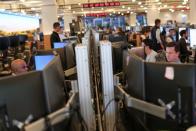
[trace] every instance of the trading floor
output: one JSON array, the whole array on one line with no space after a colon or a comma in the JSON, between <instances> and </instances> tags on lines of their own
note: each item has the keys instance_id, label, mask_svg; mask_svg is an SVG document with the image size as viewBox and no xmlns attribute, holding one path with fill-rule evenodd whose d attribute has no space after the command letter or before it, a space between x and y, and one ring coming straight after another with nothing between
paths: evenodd
<instances>
[{"instance_id":1,"label":"trading floor","mask_svg":"<svg viewBox=\"0 0 196 131\"><path fill-rule=\"evenodd\" d=\"M196 29L196 0L151 0L107 1L51 0L1 0L0 5L0 118L0 131L196 131Z\"/></svg>"}]
</instances>

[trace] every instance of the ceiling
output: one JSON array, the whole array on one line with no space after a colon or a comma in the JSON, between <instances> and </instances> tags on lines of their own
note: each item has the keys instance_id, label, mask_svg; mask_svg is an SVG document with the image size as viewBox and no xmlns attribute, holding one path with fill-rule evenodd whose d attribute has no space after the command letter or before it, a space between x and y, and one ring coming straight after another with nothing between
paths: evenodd
<instances>
[{"instance_id":1,"label":"ceiling","mask_svg":"<svg viewBox=\"0 0 196 131\"><path fill-rule=\"evenodd\" d=\"M127 13L131 12L143 12L148 10L146 9L152 8L152 5L156 5L154 7L161 11L170 10L172 13L176 10L180 10L184 11L189 10L189 0L118 0L119 1L121 5L116 7L98 7L83 9L82 3L89 3L108 2L112 2L117 0L57 0L56 0L58 7L58 11L59 15L64 15L65 12L71 12L75 14L80 15L87 13L96 13L101 12L116 13L123 12ZM43 0L0 0L0 9L15 12L19 12L34 15L40 15L42 6L47 4L48 3L44 4Z\"/></svg>"}]
</instances>

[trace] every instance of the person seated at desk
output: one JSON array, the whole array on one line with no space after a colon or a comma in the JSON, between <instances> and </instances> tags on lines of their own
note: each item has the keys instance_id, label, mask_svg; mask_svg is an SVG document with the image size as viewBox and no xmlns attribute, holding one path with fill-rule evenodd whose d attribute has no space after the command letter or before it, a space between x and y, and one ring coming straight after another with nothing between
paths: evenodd
<instances>
[{"instance_id":1,"label":"person seated at desk","mask_svg":"<svg viewBox=\"0 0 196 131\"><path fill-rule=\"evenodd\" d=\"M171 63L175 63L180 64L181 62L179 57L180 51L179 45L174 42L171 42L167 44L166 49L166 55L167 61Z\"/></svg>"},{"instance_id":2,"label":"person seated at desk","mask_svg":"<svg viewBox=\"0 0 196 131\"><path fill-rule=\"evenodd\" d=\"M153 47L153 41L149 39L146 39L142 42L144 42L144 49L146 56L146 61L149 62L156 62L156 58L157 52L156 52L152 49Z\"/></svg>"},{"instance_id":3,"label":"person seated at desk","mask_svg":"<svg viewBox=\"0 0 196 131\"><path fill-rule=\"evenodd\" d=\"M187 61L188 62L189 55L192 55L192 52L187 49L188 44L186 43L186 39L188 34L186 30L182 30L180 33L181 38L180 39L178 43L179 44L180 52L180 59L182 63L183 63Z\"/></svg>"},{"instance_id":4,"label":"person seated at desk","mask_svg":"<svg viewBox=\"0 0 196 131\"><path fill-rule=\"evenodd\" d=\"M16 75L27 72L28 70L27 65L25 61L21 59L17 59L13 61L12 60L11 67L11 68L13 75Z\"/></svg>"},{"instance_id":5,"label":"person seated at desk","mask_svg":"<svg viewBox=\"0 0 196 131\"><path fill-rule=\"evenodd\" d=\"M166 38L166 42L168 43L177 41L175 39L176 33L175 29L169 29L169 34Z\"/></svg>"}]
</instances>

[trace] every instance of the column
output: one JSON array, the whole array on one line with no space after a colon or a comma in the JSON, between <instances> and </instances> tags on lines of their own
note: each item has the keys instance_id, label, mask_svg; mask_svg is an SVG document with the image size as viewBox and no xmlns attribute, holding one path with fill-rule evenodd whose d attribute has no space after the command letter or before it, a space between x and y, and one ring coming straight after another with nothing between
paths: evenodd
<instances>
[{"instance_id":1,"label":"column","mask_svg":"<svg viewBox=\"0 0 196 131\"><path fill-rule=\"evenodd\" d=\"M43 31L44 35L44 47L45 49L49 49L50 47L50 34L52 33L53 29L53 24L54 22L58 22L58 17L57 8L58 8L55 0L43 0L43 3L41 11L41 16L42 20L41 29Z\"/></svg>"},{"instance_id":2,"label":"column","mask_svg":"<svg viewBox=\"0 0 196 131\"><path fill-rule=\"evenodd\" d=\"M76 21L77 20L75 15L72 13L65 13L64 16L64 30L70 32L70 28L69 24L73 22L71 21L74 20Z\"/></svg>"},{"instance_id":3,"label":"column","mask_svg":"<svg viewBox=\"0 0 196 131\"><path fill-rule=\"evenodd\" d=\"M195 15L196 9L196 0L190 0L190 5L189 3L190 7L190 15L189 16L190 20L190 24L196 24L196 19Z\"/></svg>"},{"instance_id":4,"label":"column","mask_svg":"<svg viewBox=\"0 0 196 131\"><path fill-rule=\"evenodd\" d=\"M135 26L136 24L136 13L130 13L130 24L131 26Z\"/></svg>"},{"instance_id":5,"label":"column","mask_svg":"<svg viewBox=\"0 0 196 131\"><path fill-rule=\"evenodd\" d=\"M156 23L154 23L155 19L159 18L160 20L160 12L156 6L157 5L152 5L152 7L149 7L147 10L147 22L148 26L152 26Z\"/></svg>"}]
</instances>

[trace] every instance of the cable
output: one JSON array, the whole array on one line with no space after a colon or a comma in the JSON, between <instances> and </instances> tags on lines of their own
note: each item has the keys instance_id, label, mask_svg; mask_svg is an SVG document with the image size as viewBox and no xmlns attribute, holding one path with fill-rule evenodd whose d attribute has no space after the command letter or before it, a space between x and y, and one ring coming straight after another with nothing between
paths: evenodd
<instances>
[{"instance_id":1,"label":"cable","mask_svg":"<svg viewBox=\"0 0 196 131\"><path fill-rule=\"evenodd\" d=\"M81 125L83 125L86 130L84 131L88 131L88 127L85 121L80 113L78 109L77 108L76 112L78 116L81 123Z\"/></svg>"},{"instance_id":2,"label":"cable","mask_svg":"<svg viewBox=\"0 0 196 131\"><path fill-rule=\"evenodd\" d=\"M116 98L111 99L106 105L102 113L101 114L101 119L102 119L105 113L105 112L111 103L113 101L118 102L120 100L117 96Z\"/></svg>"}]
</instances>

